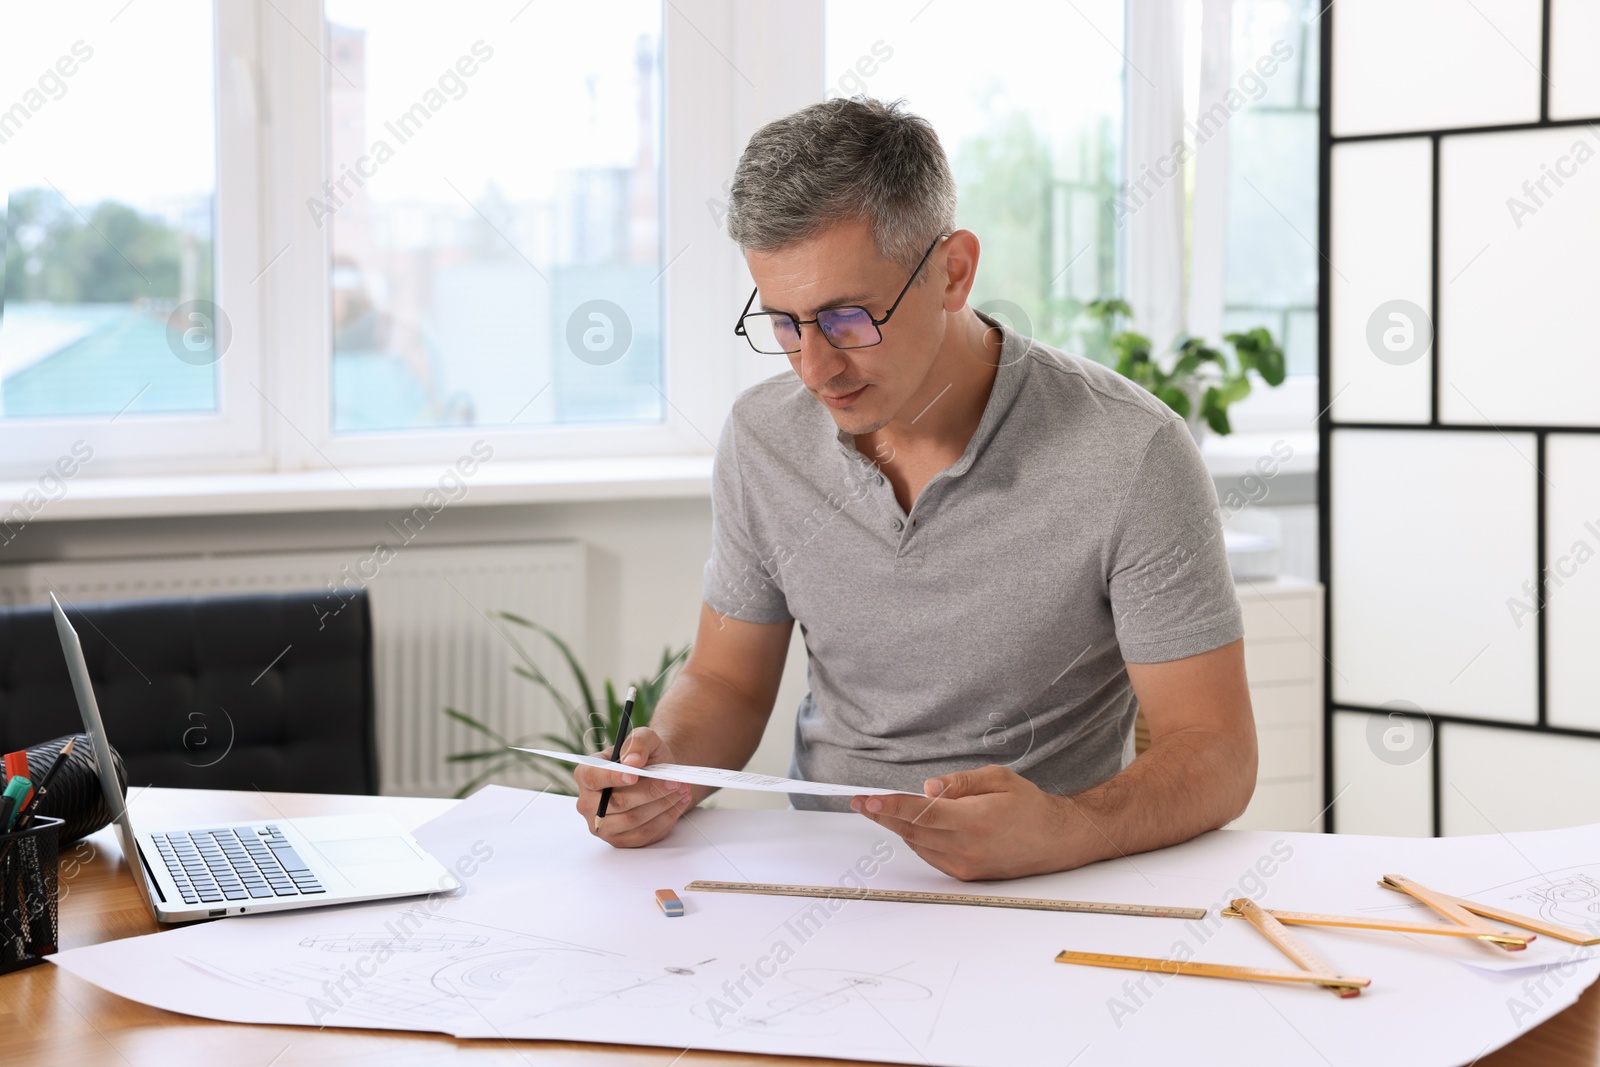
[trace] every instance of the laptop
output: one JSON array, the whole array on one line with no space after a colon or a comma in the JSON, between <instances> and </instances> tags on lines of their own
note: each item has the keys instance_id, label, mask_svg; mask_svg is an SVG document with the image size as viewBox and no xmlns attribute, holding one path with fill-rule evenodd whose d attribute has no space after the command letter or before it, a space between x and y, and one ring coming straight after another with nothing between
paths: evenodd
<instances>
[{"instance_id":1,"label":"laptop","mask_svg":"<svg viewBox=\"0 0 1600 1067\"><path fill-rule=\"evenodd\" d=\"M92 745L101 785L129 869L158 922L171 923L452 891L462 884L419 845L404 827L390 817L369 815L313 817L156 830L136 830L117 779L111 747L100 716L79 639L55 595L51 594L53 613L86 732Z\"/></svg>"}]
</instances>

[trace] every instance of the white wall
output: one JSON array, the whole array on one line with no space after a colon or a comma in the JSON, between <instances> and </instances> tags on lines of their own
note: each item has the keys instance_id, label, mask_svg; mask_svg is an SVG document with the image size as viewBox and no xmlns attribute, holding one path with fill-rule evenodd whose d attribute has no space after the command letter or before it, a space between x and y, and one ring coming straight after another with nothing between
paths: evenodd
<instances>
[{"instance_id":1,"label":"white wall","mask_svg":"<svg viewBox=\"0 0 1600 1067\"><path fill-rule=\"evenodd\" d=\"M443 511L422 535L429 545L572 539L588 544L589 614L586 667L594 677L632 678L650 670L666 646L680 647L694 638L700 603L700 581L710 542L710 504L708 498L645 501L454 507ZM0 549L0 564L125 559L133 566L142 557L322 550L366 551L381 536L389 511L373 511L33 523ZM784 774L791 749L794 709L805 691L803 648L796 637L772 722L752 770ZM730 793L718 803L787 805L786 797Z\"/></svg>"}]
</instances>

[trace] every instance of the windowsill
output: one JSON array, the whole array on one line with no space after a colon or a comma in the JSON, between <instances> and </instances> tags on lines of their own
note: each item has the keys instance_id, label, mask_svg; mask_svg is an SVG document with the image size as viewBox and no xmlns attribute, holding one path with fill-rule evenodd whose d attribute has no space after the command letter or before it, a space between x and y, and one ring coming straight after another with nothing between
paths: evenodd
<instances>
[{"instance_id":1,"label":"windowsill","mask_svg":"<svg viewBox=\"0 0 1600 1067\"><path fill-rule=\"evenodd\" d=\"M1237 432L1224 437L1208 432L1201 444L1202 457L1214 478L1235 478L1253 474L1270 477L1282 474L1298 474L1315 475L1318 469L1319 440L1316 431L1287 431L1283 432Z\"/></svg>"},{"instance_id":2,"label":"windowsill","mask_svg":"<svg viewBox=\"0 0 1600 1067\"><path fill-rule=\"evenodd\" d=\"M33 511L27 522L234 514L308 513L418 507L430 489L438 493L441 468L436 465L318 471L139 476L69 480L66 494ZM467 491L451 504L473 506L668 499L704 499L710 495L712 456L657 457L501 462L480 466L465 482ZM1214 478L1240 477L1258 471L1259 461L1277 462L1275 474L1316 474L1318 441L1315 433L1236 433L1227 437L1207 434L1201 452ZM0 482L0 519L28 493L40 492L37 480ZM1284 444L1294 451L1282 459Z\"/></svg>"},{"instance_id":3,"label":"windowsill","mask_svg":"<svg viewBox=\"0 0 1600 1067\"><path fill-rule=\"evenodd\" d=\"M65 495L33 511L27 522L208 515L354 511L419 507L430 490L434 501L450 499L439 487L444 468L434 465L317 471L145 476L69 480ZM656 499L708 498L710 491L711 455L509 462L500 461L480 466L465 482L465 494L450 482L451 507ZM41 492L37 481L0 482L0 520L29 493Z\"/></svg>"}]
</instances>

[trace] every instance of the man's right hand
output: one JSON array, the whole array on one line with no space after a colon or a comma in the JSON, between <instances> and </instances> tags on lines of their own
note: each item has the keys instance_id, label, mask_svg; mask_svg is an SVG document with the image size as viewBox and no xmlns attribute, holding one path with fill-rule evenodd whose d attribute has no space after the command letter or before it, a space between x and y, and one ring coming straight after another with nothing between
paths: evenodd
<instances>
[{"instance_id":1,"label":"man's right hand","mask_svg":"<svg viewBox=\"0 0 1600 1067\"><path fill-rule=\"evenodd\" d=\"M625 772L578 765L573 776L580 789L576 807L592 833L616 847L637 847L650 844L666 836L676 822L693 804L691 787L687 784L629 774ZM630 731L619 762L637 767L674 762L666 742L656 731L646 726ZM613 789L605 816L596 829L594 822L602 788ZM609 749L595 754L610 759Z\"/></svg>"}]
</instances>

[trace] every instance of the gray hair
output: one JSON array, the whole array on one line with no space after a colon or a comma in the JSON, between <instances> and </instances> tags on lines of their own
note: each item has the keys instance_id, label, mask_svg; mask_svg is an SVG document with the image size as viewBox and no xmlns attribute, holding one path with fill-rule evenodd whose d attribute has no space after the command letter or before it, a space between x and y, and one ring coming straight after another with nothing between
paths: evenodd
<instances>
[{"instance_id":1,"label":"gray hair","mask_svg":"<svg viewBox=\"0 0 1600 1067\"><path fill-rule=\"evenodd\" d=\"M936 235L953 230L957 196L949 164L935 131L925 119L904 111L904 100L887 103L863 97L837 98L809 106L763 126L751 138L738 163L731 186L727 217L728 233L745 251L772 251L810 237L835 222L868 220L879 254L910 269L914 268Z\"/></svg>"}]
</instances>

